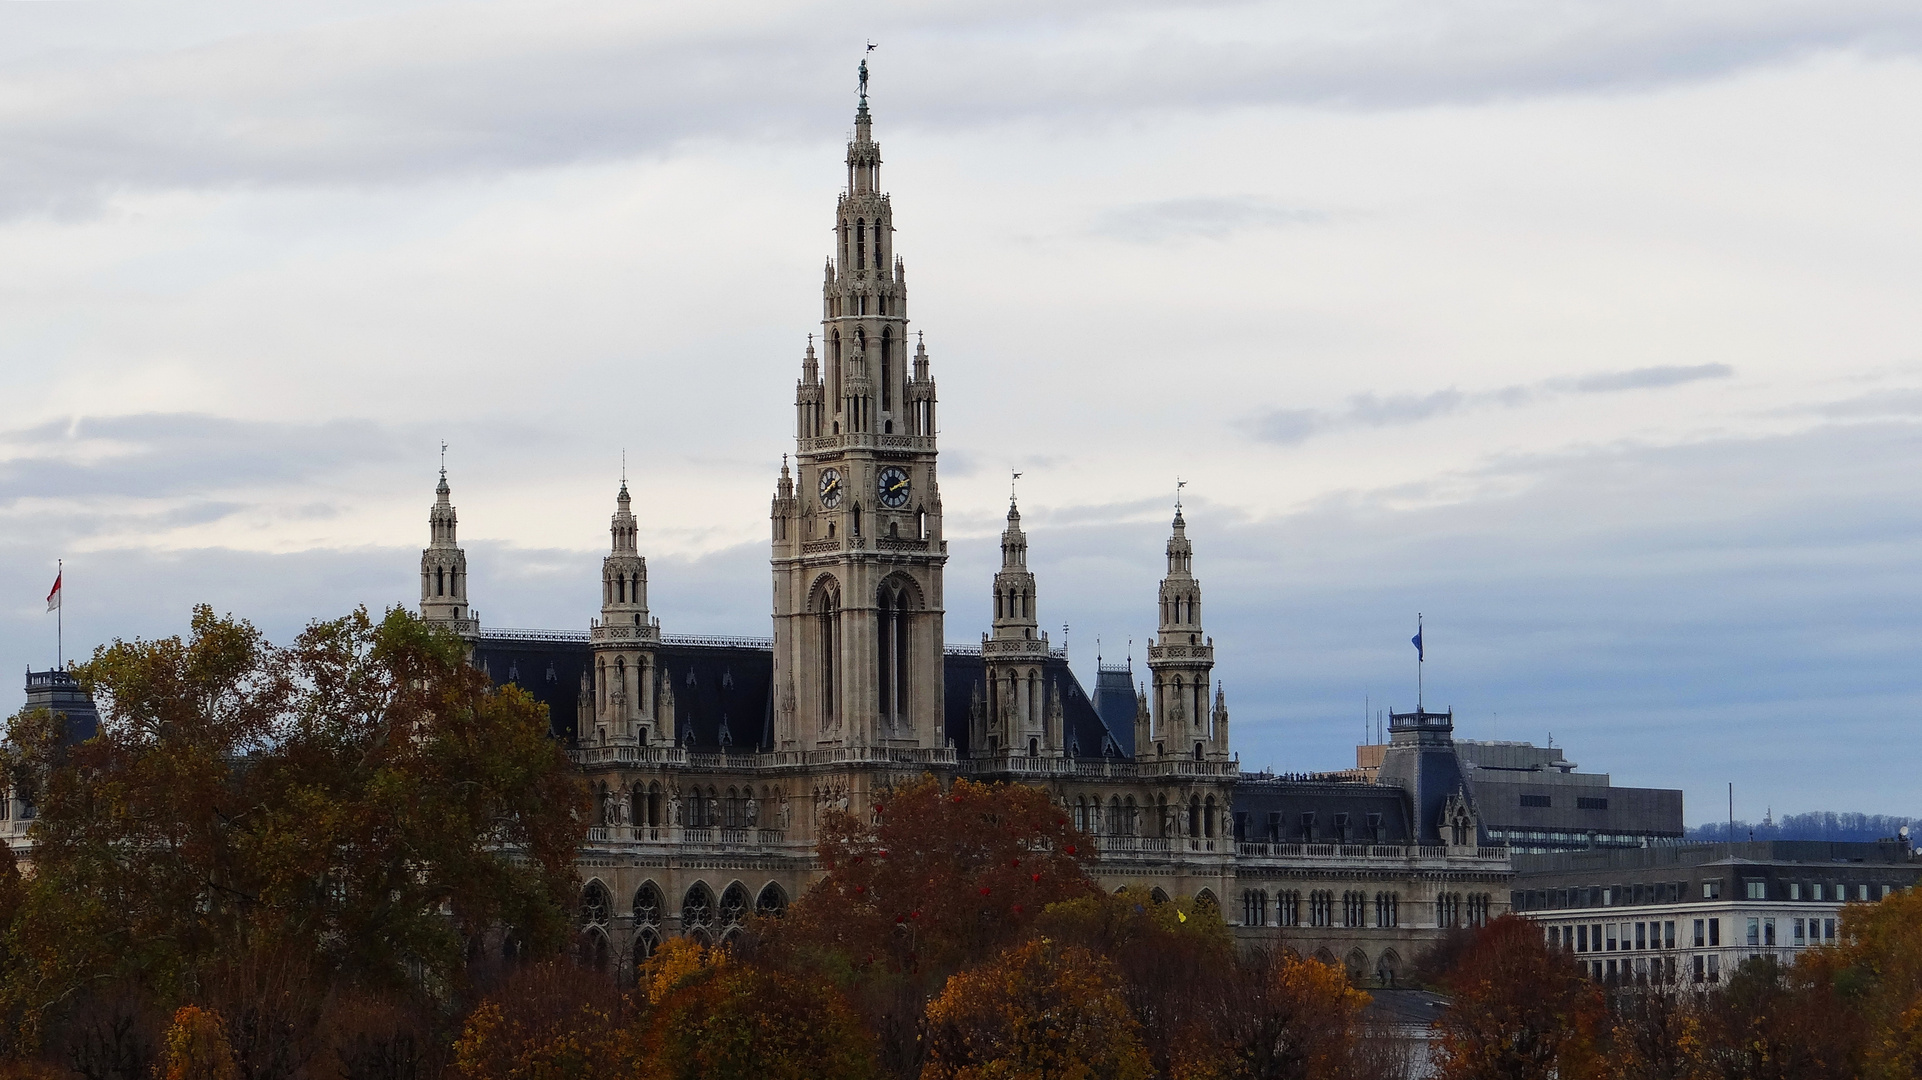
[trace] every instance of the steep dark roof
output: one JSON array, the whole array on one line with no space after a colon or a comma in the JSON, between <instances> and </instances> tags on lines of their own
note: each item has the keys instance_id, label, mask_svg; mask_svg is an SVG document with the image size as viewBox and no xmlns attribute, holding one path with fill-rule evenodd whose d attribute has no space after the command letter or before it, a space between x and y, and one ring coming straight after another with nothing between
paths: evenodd
<instances>
[{"instance_id":1,"label":"steep dark roof","mask_svg":"<svg viewBox=\"0 0 1922 1080\"><path fill-rule=\"evenodd\" d=\"M1394 786L1263 777L1259 774L1243 776L1234 788L1233 811L1239 839L1249 842L1366 842L1388 844L1405 844L1419 842L1410 817L1410 800L1402 789ZM1378 818L1378 832L1370 836L1367 830L1370 817ZM1346 832L1344 837L1338 816L1346 814Z\"/></svg>"},{"instance_id":2,"label":"steep dark roof","mask_svg":"<svg viewBox=\"0 0 1922 1080\"><path fill-rule=\"evenodd\" d=\"M1043 701L1048 701L1058 692L1064 708L1064 744L1079 757L1132 756L1132 722L1117 729L1106 725L1064 657L1050 657L1043 669ZM984 661L978 653L948 652L944 658L945 718L946 734L963 757L969 752L969 713L973 702L984 693Z\"/></svg>"}]
</instances>

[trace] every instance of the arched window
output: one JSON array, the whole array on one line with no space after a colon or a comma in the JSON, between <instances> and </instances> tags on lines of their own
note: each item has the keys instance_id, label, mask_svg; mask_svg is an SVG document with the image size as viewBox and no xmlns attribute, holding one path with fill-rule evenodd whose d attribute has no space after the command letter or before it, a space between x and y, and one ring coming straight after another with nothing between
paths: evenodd
<instances>
[{"instance_id":1,"label":"arched window","mask_svg":"<svg viewBox=\"0 0 1922 1080\"><path fill-rule=\"evenodd\" d=\"M714 899L711 890L703 883L697 882L685 893L681 913L682 933L693 935L698 931L704 931L713 923Z\"/></svg>"},{"instance_id":2,"label":"arched window","mask_svg":"<svg viewBox=\"0 0 1922 1080\"><path fill-rule=\"evenodd\" d=\"M721 896L719 908L720 922L724 934L734 931L744 923L749 907L749 896L742 884L738 881L729 885Z\"/></svg>"},{"instance_id":3,"label":"arched window","mask_svg":"<svg viewBox=\"0 0 1922 1080\"><path fill-rule=\"evenodd\" d=\"M864 219L857 219L855 232L856 242L856 253L855 266L859 269L866 266L866 231Z\"/></svg>"},{"instance_id":4,"label":"arched window","mask_svg":"<svg viewBox=\"0 0 1922 1080\"><path fill-rule=\"evenodd\" d=\"M892 410L892 341L891 328L884 327L881 340L880 372L881 378L881 408L885 411Z\"/></svg>"},{"instance_id":5,"label":"arched window","mask_svg":"<svg viewBox=\"0 0 1922 1080\"><path fill-rule=\"evenodd\" d=\"M785 892L778 883L770 882L761 891L756 901L755 909L757 914L766 917L778 917L784 914L788 902Z\"/></svg>"},{"instance_id":6,"label":"arched window","mask_svg":"<svg viewBox=\"0 0 1922 1080\"><path fill-rule=\"evenodd\" d=\"M606 886L597 879L589 882L583 889L580 914L580 921L583 926L589 927L606 925L610 919L612 904Z\"/></svg>"},{"instance_id":7,"label":"arched window","mask_svg":"<svg viewBox=\"0 0 1922 1080\"><path fill-rule=\"evenodd\" d=\"M664 913L664 902L659 888L651 881L646 881L637 891L634 897L632 906L633 916L638 927L658 927Z\"/></svg>"},{"instance_id":8,"label":"arched window","mask_svg":"<svg viewBox=\"0 0 1922 1080\"><path fill-rule=\"evenodd\" d=\"M879 703L881 717L897 724L907 713L907 696L910 685L909 670L909 636L911 603L908 589L897 581L881 585L877 599L878 623L876 637Z\"/></svg>"},{"instance_id":9,"label":"arched window","mask_svg":"<svg viewBox=\"0 0 1922 1080\"><path fill-rule=\"evenodd\" d=\"M817 676L820 689L820 719L824 728L838 719L838 697L840 680L841 614L838 590L832 579L825 579L818 588L815 608L816 620Z\"/></svg>"},{"instance_id":10,"label":"arched window","mask_svg":"<svg viewBox=\"0 0 1922 1080\"><path fill-rule=\"evenodd\" d=\"M1205 804L1205 836L1212 838L1216 833L1216 805L1214 797L1209 795Z\"/></svg>"},{"instance_id":11,"label":"arched window","mask_svg":"<svg viewBox=\"0 0 1922 1080\"><path fill-rule=\"evenodd\" d=\"M1201 836L1202 816L1202 808L1199 796L1191 796L1189 811L1188 832L1190 837L1197 837Z\"/></svg>"},{"instance_id":12,"label":"arched window","mask_svg":"<svg viewBox=\"0 0 1922 1080\"><path fill-rule=\"evenodd\" d=\"M436 567L435 572L435 595L438 596L444 595L445 570L441 567Z\"/></svg>"},{"instance_id":13,"label":"arched window","mask_svg":"<svg viewBox=\"0 0 1922 1080\"><path fill-rule=\"evenodd\" d=\"M1130 795L1125 799L1123 810L1122 831L1124 835L1133 836L1138 835L1138 809L1134 796Z\"/></svg>"}]
</instances>

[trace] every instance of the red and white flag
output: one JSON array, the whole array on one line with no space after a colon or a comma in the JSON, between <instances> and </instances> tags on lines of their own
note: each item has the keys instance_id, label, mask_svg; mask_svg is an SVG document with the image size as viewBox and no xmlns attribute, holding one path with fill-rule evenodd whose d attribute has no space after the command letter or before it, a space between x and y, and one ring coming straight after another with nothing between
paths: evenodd
<instances>
[{"instance_id":1,"label":"red and white flag","mask_svg":"<svg viewBox=\"0 0 1922 1080\"><path fill-rule=\"evenodd\" d=\"M56 575L56 579L47 597L47 610L51 612L60 609L62 605L62 586L63 572Z\"/></svg>"}]
</instances>

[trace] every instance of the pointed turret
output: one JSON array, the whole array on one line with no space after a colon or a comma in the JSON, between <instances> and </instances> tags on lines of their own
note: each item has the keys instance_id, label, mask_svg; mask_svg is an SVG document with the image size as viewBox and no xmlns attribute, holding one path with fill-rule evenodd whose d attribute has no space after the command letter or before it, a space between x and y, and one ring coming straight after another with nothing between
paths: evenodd
<instances>
[{"instance_id":1,"label":"pointed turret","mask_svg":"<svg viewBox=\"0 0 1922 1080\"><path fill-rule=\"evenodd\" d=\"M420 613L424 619L449 626L459 633L470 636L478 632L478 616L468 604L466 563L464 553L457 541L457 514L451 502L451 491L443 463L436 489L436 501L430 509L430 544L423 550Z\"/></svg>"},{"instance_id":2,"label":"pointed turret","mask_svg":"<svg viewBox=\"0 0 1922 1080\"><path fill-rule=\"evenodd\" d=\"M1016 500L1011 492L1007 523L1001 538L1002 566L994 580L994 615L992 632L983 638L983 654L988 690L984 729L976 733L973 745L977 755L1059 756L1062 745L1061 725L1053 720L1059 714L1045 707L1042 689L1048 657L1048 638L1039 631L1035 578L1026 565L1028 546Z\"/></svg>"},{"instance_id":3,"label":"pointed turret","mask_svg":"<svg viewBox=\"0 0 1922 1080\"><path fill-rule=\"evenodd\" d=\"M647 567L638 549L638 528L627 483L623 475L610 525L610 552L603 560L603 599L600 618L593 623L590 634L595 688L593 729L579 732L582 741L639 743L645 745L653 738L656 706L654 647L659 641L659 622L650 617L647 606Z\"/></svg>"},{"instance_id":4,"label":"pointed turret","mask_svg":"<svg viewBox=\"0 0 1922 1080\"><path fill-rule=\"evenodd\" d=\"M1216 724L1217 715L1225 721L1225 704L1211 711L1208 692L1213 662L1212 640L1203 630L1201 586L1193 574L1193 554L1179 497L1166 547L1167 573L1159 588L1159 634L1149 647L1149 666L1153 674L1153 747L1137 747L1137 754L1185 754L1197 760L1229 760L1226 723Z\"/></svg>"}]
</instances>

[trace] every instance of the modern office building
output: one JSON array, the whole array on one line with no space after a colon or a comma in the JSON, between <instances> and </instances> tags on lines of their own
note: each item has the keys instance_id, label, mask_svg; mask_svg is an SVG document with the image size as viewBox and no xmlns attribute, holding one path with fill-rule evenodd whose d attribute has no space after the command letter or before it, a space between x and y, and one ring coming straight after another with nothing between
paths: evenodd
<instances>
[{"instance_id":1,"label":"modern office building","mask_svg":"<svg viewBox=\"0 0 1922 1080\"><path fill-rule=\"evenodd\" d=\"M1840 912L1846 904L1875 902L1922 880L1922 863L1906 840L1872 843L1782 841L1653 845L1637 849L1599 850L1516 856L1510 908L1543 924L1549 943L1570 952L1596 979L1675 980L1706 984L1721 982L1733 968L1754 955L1772 955L1786 964L1802 949L1836 941Z\"/></svg>"}]
</instances>

